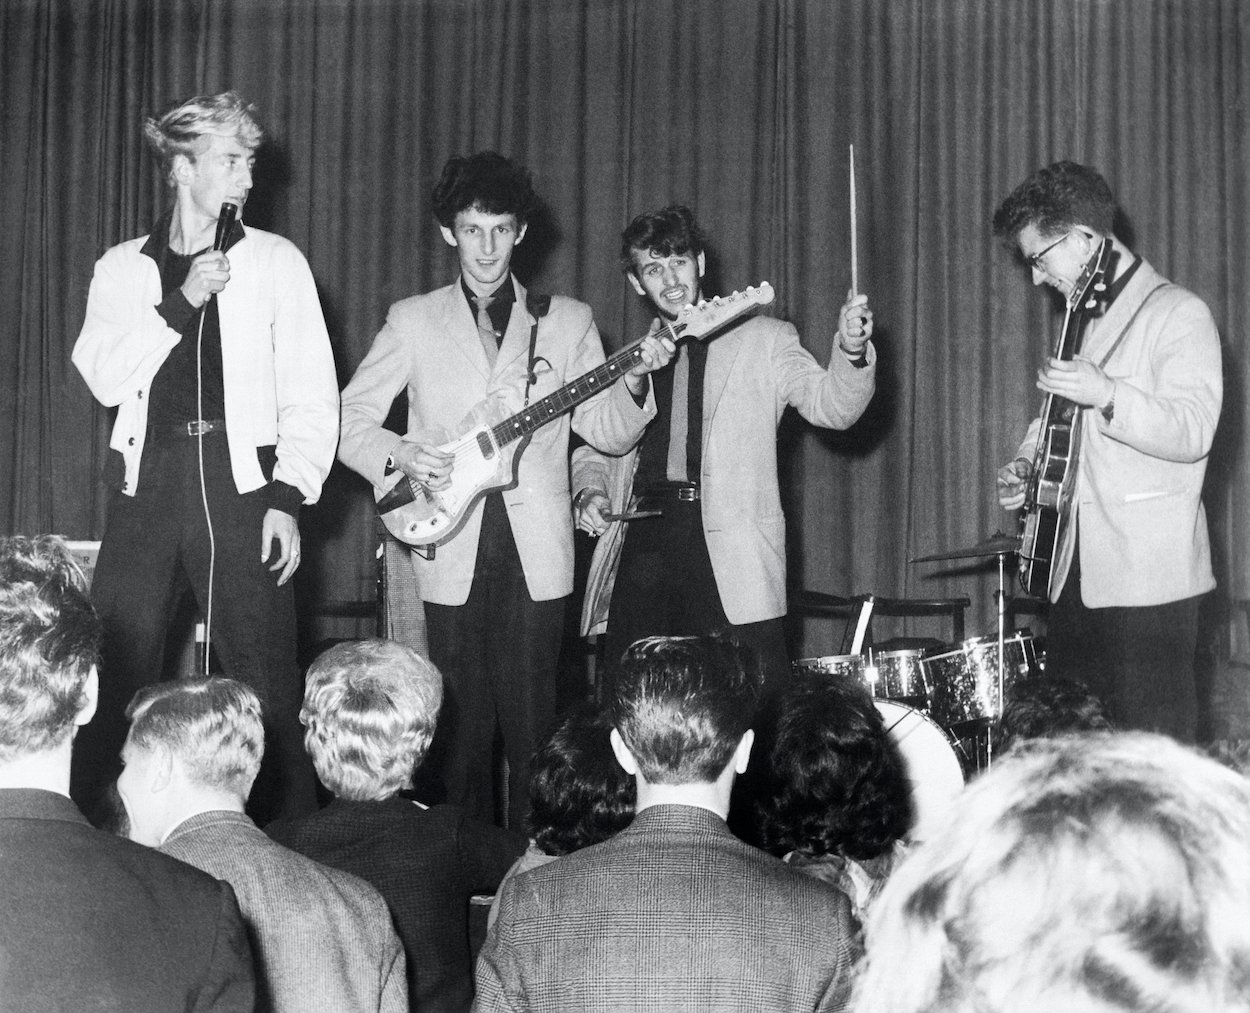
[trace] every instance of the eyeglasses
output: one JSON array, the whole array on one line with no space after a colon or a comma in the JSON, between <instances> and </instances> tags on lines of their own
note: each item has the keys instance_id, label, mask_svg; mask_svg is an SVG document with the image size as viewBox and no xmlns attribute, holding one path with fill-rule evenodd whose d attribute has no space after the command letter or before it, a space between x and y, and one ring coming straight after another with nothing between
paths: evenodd
<instances>
[{"instance_id":1,"label":"eyeglasses","mask_svg":"<svg viewBox=\"0 0 1250 1013\"><path fill-rule=\"evenodd\" d=\"M1072 235L1073 230L1070 229L1063 235L1040 251L1026 257L1026 261L1031 269L1045 272L1042 262L1043 258L1052 250L1063 242Z\"/></svg>"}]
</instances>

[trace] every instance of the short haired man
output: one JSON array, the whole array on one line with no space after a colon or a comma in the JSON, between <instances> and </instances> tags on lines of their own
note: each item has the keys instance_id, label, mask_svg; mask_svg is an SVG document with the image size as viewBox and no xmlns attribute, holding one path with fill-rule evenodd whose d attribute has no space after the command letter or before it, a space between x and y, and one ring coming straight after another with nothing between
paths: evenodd
<instances>
[{"instance_id":1,"label":"short haired man","mask_svg":"<svg viewBox=\"0 0 1250 1013\"><path fill-rule=\"evenodd\" d=\"M234 887L254 945L261 1007L276 1013L302 1013L318 1009L407 1013L408 1003L404 954L384 901L374 888L356 876L319 864L272 841L242 812L260 765L265 743L260 701L252 689L231 679L211 678L163 683L141 689L126 711L132 725L123 752L125 766L117 786L129 819L129 837L207 872Z\"/></svg>"},{"instance_id":2,"label":"short haired man","mask_svg":"<svg viewBox=\"0 0 1250 1013\"><path fill-rule=\"evenodd\" d=\"M846 430L862 415L875 389L875 351L869 340L874 322L865 295L851 295L837 312L834 346L824 367L801 344L791 323L758 314L731 326L707 342L684 342L670 367L654 374L657 415L629 454L607 460L578 447L577 498L580 525L595 534L604 533L593 557L582 618L583 634L606 633L605 654L610 672L627 646L640 636L698 634L728 628L760 657L770 689L790 674L783 625L786 608L785 525L778 482L776 430L784 408L789 404L814 425ZM633 290L648 300L660 320L672 321L684 306L702 299L706 240L689 208L676 205L636 217L622 233L622 264ZM629 512L632 503L645 510L658 509L663 515L634 523L604 521L607 511Z\"/></svg>"},{"instance_id":3,"label":"short haired man","mask_svg":"<svg viewBox=\"0 0 1250 1013\"><path fill-rule=\"evenodd\" d=\"M214 236L225 228L224 203L245 209L261 132L253 107L233 92L191 98L145 124L145 133L173 193L173 206L147 235L114 246L97 262L73 361L100 403L117 409L105 479L112 487L108 519L92 584L92 597L104 623L100 715L79 748L74 792L86 800L112 779L126 730L123 711L136 689L160 677L172 595L189 582L226 673L256 688L275 741L255 804L259 815L315 809L315 784L300 745L293 575L300 562L299 505L316 502L334 457L339 419L335 366L314 280L303 254L287 239L234 221L217 251Z\"/></svg>"},{"instance_id":4,"label":"short haired man","mask_svg":"<svg viewBox=\"0 0 1250 1013\"><path fill-rule=\"evenodd\" d=\"M101 627L86 595L83 575L59 538L0 537L0 955L0 1008L6 1011L95 1009L129 1013L167 1013L171 1010L252 1011L255 995L251 952L232 888L186 865L91 827L69 797L71 752L76 731L91 719L97 700L96 660Z\"/></svg>"},{"instance_id":5,"label":"short haired man","mask_svg":"<svg viewBox=\"0 0 1250 1013\"><path fill-rule=\"evenodd\" d=\"M703 1009L753 1011L840 1010L849 996L855 951L849 901L839 889L796 871L734 837L725 824L734 777L746 769L753 738L750 724L760 691L759 676L734 643L721 637L648 638L628 648L616 681L611 742L619 762L637 781L637 816L617 836L511 879L502 891L498 917L478 958L476 1010L535 1010Z\"/></svg>"},{"instance_id":6,"label":"short haired man","mask_svg":"<svg viewBox=\"0 0 1250 1013\"><path fill-rule=\"evenodd\" d=\"M305 740L320 780L337 797L318 814L270 824L266 830L275 840L318 861L352 873L373 884L388 903L408 958L409 991L413 1010L465 1010L472 999L472 972L469 939L469 901L473 893L490 893L525 846L523 836L471 818L457 805L426 806L400 794L411 787L414 770L424 759L437 723L443 690L442 677L429 661L397 642L378 639L336 645L318 657L309 668L301 719L306 727Z\"/></svg>"},{"instance_id":7,"label":"short haired man","mask_svg":"<svg viewBox=\"0 0 1250 1013\"><path fill-rule=\"evenodd\" d=\"M1230 1011L1250 1007L1250 781L1162 735L1088 733L1083 736L1024 742L970 785L933 836L918 846L891 876L867 920L867 954L854 1008L865 1013L1030 1013L1037 1010L1076 1010L1100 1013L1141 1010Z\"/></svg>"},{"instance_id":8,"label":"short haired man","mask_svg":"<svg viewBox=\"0 0 1250 1013\"><path fill-rule=\"evenodd\" d=\"M1117 204L1105 179L1091 167L1064 161L1037 170L1005 199L994 216L994 228L1026 261L1034 284L1051 286L1068 299L1104 240L1111 243L1112 255L1099 315L1087 323L1078 356L1066 361L1051 357L1039 372L1038 388L1075 404L1083 420L1068 523L1061 531L1050 586L1046 672L1084 682L1104 703L1116 727L1161 731L1192 742L1196 729L1195 655L1200 597L1215 586L1202 493L1206 466L1223 400L1220 340L1210 310L1196 295L1167 280L1113 233ZM998 470L999 502L1009 511L1023 505L1038 447L1049 443L1041 417L1033 421L1012 462Z\"/></svg>"},{"instance_id":9,"label":"short haired man","mask_svg":"<svg viewBox=\"0 0 1250 1013\"><path fill-rule=\"evenodd\" d=\"M426 615L430 657L447 680L449 703L432 758L447 785L449 798L485 820L495 818L493 739L498 724L508 765L508 825L521 828L526 808L529 762L555 712L555 673L563 637L566 600L573 587L573 539L569 487L569 429L604 451L622 452L636 440L654 411L645 372L668 361L673 342L648 336L643 342L640 361L619 381L538 429L521 452L514 485L477 500L461 529L433 553L413 554ZM560 296L544 300L528 293L510 272L511 258L538 203L528 171L493 151L449 159L433 192L434 211L444 240L457 252L461 274L451 285L397 302L343 394L341 460L383 490L387 475L398 468L434 498L451 487L454 457L440 450L479 403L489 400L507 415L521 410L526 395L534 403L604 363L603 347L588 306ZM408 428L403 436L381 427L397 394L407 388Z\"/></svg>"}]
</instances>

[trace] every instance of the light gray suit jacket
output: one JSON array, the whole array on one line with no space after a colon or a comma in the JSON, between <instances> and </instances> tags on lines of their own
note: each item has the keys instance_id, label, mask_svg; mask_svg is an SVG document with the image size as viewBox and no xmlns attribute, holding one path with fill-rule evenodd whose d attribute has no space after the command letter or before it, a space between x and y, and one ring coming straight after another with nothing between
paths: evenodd
<instances>
[{"instance_id":1,"label":"light gray suit jacket","mask_svg":"<svg viewBox=\"0 0 1250 1013\"><path fill-rule=\"evenodd\" d=\"M1207 460L1222 405L1222 372L1219 336L1209 309L1197 296L1163 277L1145 260L1104 315L1089 323L1080 354L1098 364L1110 353L1103 369L1115 381L1114 410L1109 423L1097 409L1085 409L1071 521L1059 549L1053 599L1057 600L1070 566L1074 545L1079 542L1082 600L1089 607L1157 605L1198 595L1215 587L1206 520L1201 498ZM1035 419L1016 455L1032 461L1042 420Z\"/></svg>"},{"instance_id":2,"label":"light gray suit jacket","mask_svg":"<svg viewBox=\"0 0 1250 1013\"><path fill-rule=\"evenodd\" d=\"M251 937L257 971L258 1009L282 1013L364 1013L407 1013L408 1003L404 953L384 901L374 888L356 876L317 863L272 841L242 813L218 810L195 815L174 829L158 849L229 883L234 889Z\"/></svg>"},{"instance_id":3,"label":"light gray suit jacket","mask_svg":"<svg viewBox=\"0 0 1250 1013\"><path fill-rule=\"evenodd\" d=\"M776 430L787 406L793 406L807 421L826 428L847 429L866 409L875 389L875 348L867 345L868 365L857 369L839 350L832 350L828 366L823 368L801 344L795 326L775 318L757 315L710 340L704 377L701 490L702 526L722 603L730 623L744 624L775 618L786 613L785 521L779 492ZM603 632L606 626L609 601L627 525L615 521L597 545L590 572L582 622L582 634ZM631 492L637 454L609 459L580 447L575 454L574 486L607 491L614 511L626 510Z\"/></svg>"},{"instance_id":4,"label":"light gray suit jacket","mask_svg":"<svg viewBox=\"0 0 1250 1013\"><path fill-rule=\"evenodd\" d=\"M498 918L489 933L477 963L475 1011L549 1011L670 1013L692 1011L757 1013L842 1010L848 1003L857 948L848 897L835 887L802 874L736 838L716 813L690 805L661 805L645 808L623 832L608 840L512 878L502 889Z\"/></svg>"},{"instance_id":5,"label":"light gray suit jacket","mask_svg":"<svg viewBox=\"0 0 1250 1013\"><path fill-rule=\"evenodd\" d=\"M522 409L533 316L526 310L526 289L513 279L516 299L496 362L491 367L479 337L475 321L458 279L450 286L392 304L385 324L342 395L342 426L339 458L378 488L383 488L386 460L399 444L400 436L381 427L396 396L406 387L409 407L406 440L443 444L459 432L463 421L488 397L498 403L497 422ZM622 453L634 443L655 411L652 394L641 409L620 381L536 431L520 457L516 486L502 493L531 596L536 602L567 596L573 587L573 534L569 487L569 425L587 442L607 452ZM537 380L530 392L531 404L603 363L605 354L588 305L555 295L539 326L536 346ZM480 499L461 530L437 549L433 560L413 556L423 600L445 605L463 605L472 584L483 509Z\"/></svg>"}]
</instances>

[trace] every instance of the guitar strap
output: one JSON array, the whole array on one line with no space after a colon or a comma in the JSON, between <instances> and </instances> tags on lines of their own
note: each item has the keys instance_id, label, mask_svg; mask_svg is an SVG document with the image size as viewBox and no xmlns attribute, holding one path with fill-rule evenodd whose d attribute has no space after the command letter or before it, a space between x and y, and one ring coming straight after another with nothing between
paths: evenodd
<instances>
[{"instance_id":1,"label":"guitar strap","mask_svg":"<svg viewBox=\"0 0 1250 1013\"><path fill-rule=\"evenodd\" d=\"M1153 296L1162 289L1169 286L1170 282L1162 282L1147 294L1121 330L1110 347L1096 365L1100 370L1104 368L1109 360L1125 338L1132 325Z\"/></svg>"},{"instance_id":2,"label":"guitar strap","mask_svg":"<svg viewBox=\"0 0 1250 1013\"><path fill-rule=\"evenodd\" d=\"M546 294L527 292L526 297L526 304L527 310L533 319L531 330L523 407L528 407L531 386L537 382L536 366L538 359L547 362L545 358L535 356L539 322L546 314L550 308L551 296Z\"/></svg>"}]
</instances>

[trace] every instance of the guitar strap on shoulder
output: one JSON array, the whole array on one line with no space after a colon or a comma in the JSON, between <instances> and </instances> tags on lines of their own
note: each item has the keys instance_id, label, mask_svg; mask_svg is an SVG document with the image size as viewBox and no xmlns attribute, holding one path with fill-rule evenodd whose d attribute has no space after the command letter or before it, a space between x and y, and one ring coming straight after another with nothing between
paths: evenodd
<instances>
[{"instance_id":1,"label":"guitar strap on shoulder","mask_svg":"<svg viewBox=\"0 0 1250 1013\"><path fill-rule=\"evenodd\" d=\"M1096 365L1100 370L1104 368L1124 339L1135 321L1152 297L1162 289L1169 286L1170 282L1162 282L1147 294L1126 323L1109 348Z\"/></svg>"},{"instance_id":2,"label":"guitar strap on shoulder","mask_svg":"<svg viewBox=\"0 0 1250 1013\"><path fill-rule=\"evenodd\" d=\"M527 292L526 297L526 304L527 310L533 320L531 330L526 377L526 383L523 406L528 407L531 386L537 382L536 366L539 358L546 362L545 358L535 356L539 322L541 318L545 316L550 308L551 296L546 294Z\"/></svg>"}]
</instances>

